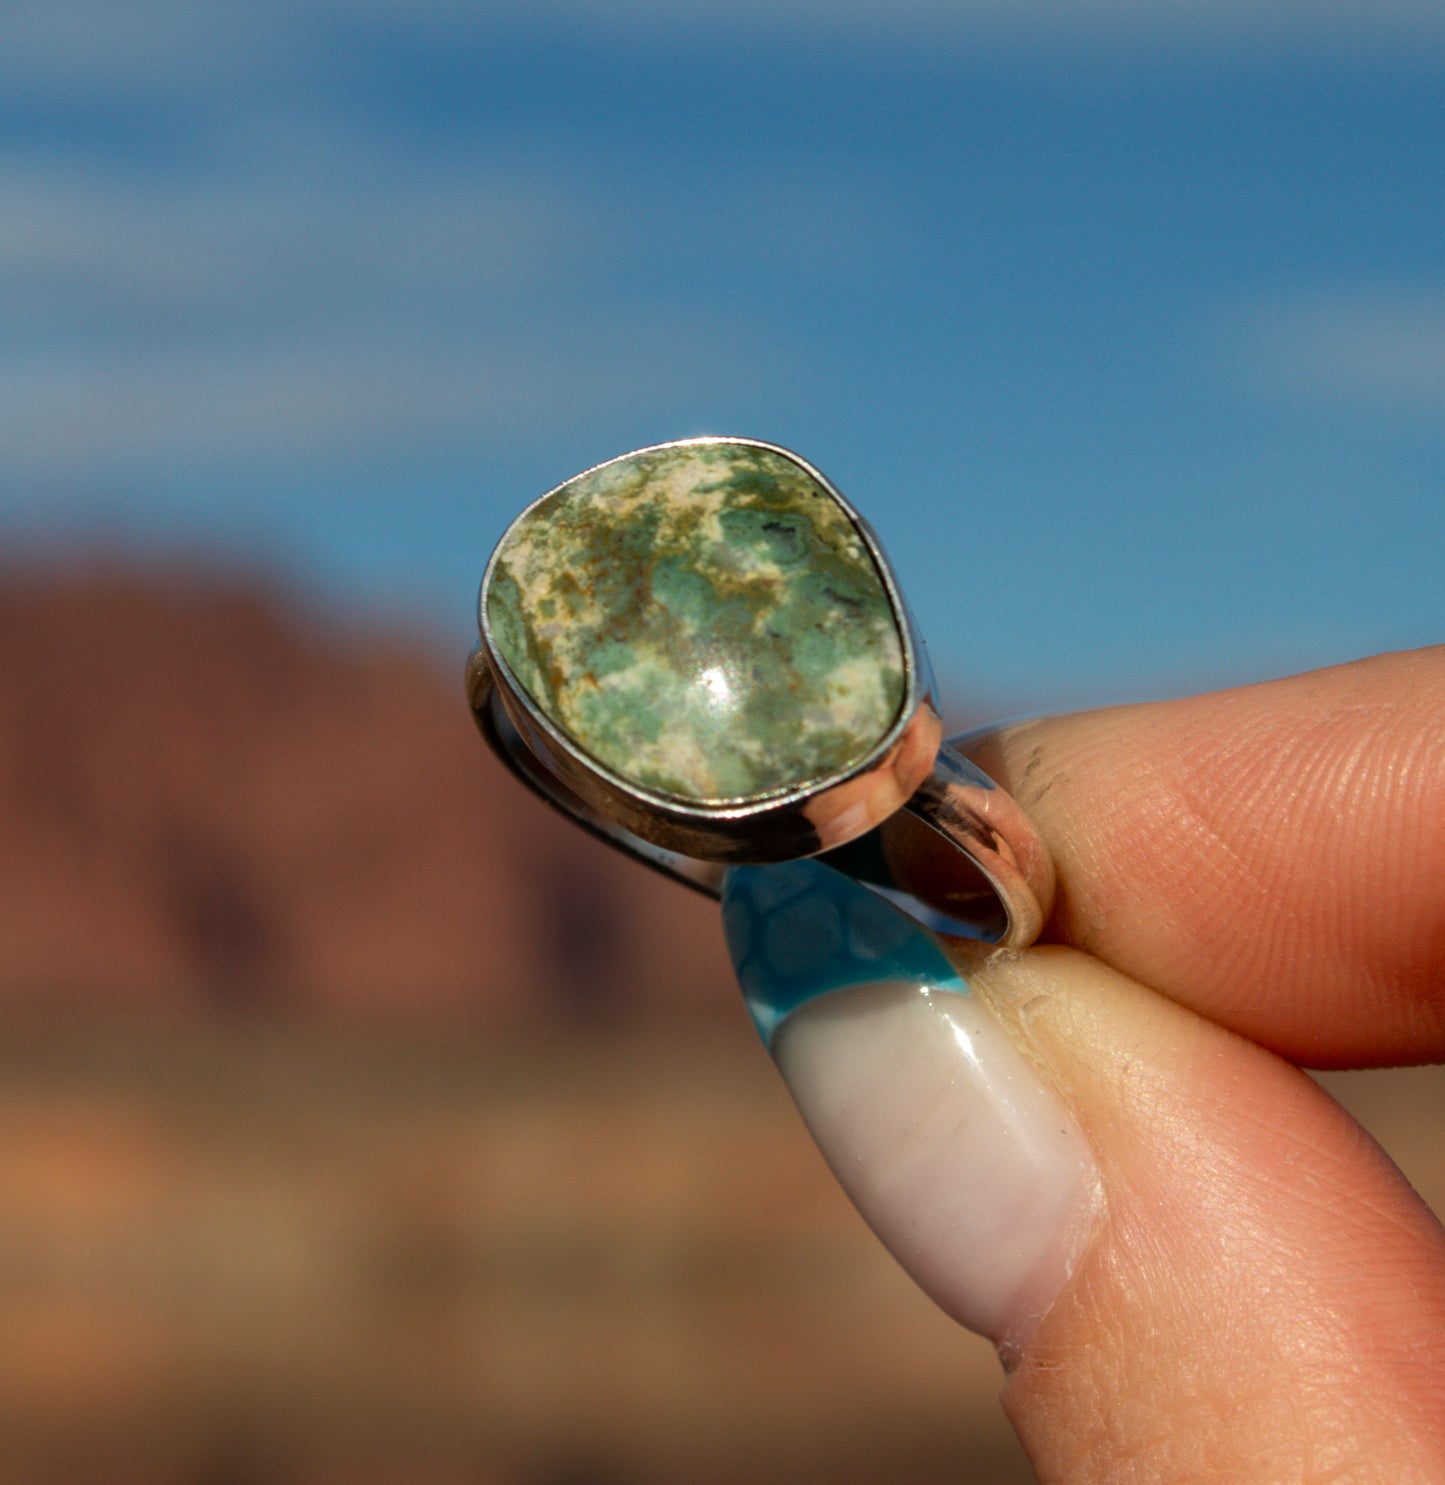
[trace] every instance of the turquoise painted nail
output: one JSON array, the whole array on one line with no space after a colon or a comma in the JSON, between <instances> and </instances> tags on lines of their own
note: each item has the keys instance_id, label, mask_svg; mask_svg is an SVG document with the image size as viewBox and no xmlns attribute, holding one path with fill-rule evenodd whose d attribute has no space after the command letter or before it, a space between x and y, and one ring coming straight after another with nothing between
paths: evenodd
<instances>
[{"instance_id":1,"label":"turquoise painted nail","mask_svg":"<svg viewBox=\"0 0 1445 1485\"><path fill-rule=\"evenodd\" d=\"M723 887L723 922L728 948L753 1021L768 1046L786 1018L811 1000L847 987L884 982L907 982L920 988L965 993L968 987L931 932L880 895L838 871L811 859L773 865L734 867L727 872Z\"/></svg>"}]
</instances>

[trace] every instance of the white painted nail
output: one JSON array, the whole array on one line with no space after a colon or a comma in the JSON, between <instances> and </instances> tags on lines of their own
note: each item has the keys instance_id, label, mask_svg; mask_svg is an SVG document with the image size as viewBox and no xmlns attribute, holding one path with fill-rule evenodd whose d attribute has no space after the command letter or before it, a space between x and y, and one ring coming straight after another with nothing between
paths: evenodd
<instances>
[{"instance_id":1,"label":"white painted nail","mask_svg":"<svg viewBox=\"0 0 1445 1485\"><path fill-rule=\"evenodd\" d=\"M932 934L868 889L814 861L731 871L723 900L730 949L756 1021L815 1140L859 1211L906 1270L950 1315L1011 1351L1019 1350L1066 1283L1090 1230L1096 1201L1097 1170L1078 1123L964 982Z\"/></svg>"}]
</instances>

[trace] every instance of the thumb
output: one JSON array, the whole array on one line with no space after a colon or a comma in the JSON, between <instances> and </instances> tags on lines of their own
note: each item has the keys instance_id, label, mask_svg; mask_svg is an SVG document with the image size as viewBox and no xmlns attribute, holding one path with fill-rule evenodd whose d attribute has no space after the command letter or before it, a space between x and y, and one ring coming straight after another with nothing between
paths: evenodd
<instances>
[{"instance_id":1,"label":"thumb","mask_svg":"<svg viewBox=\"0 0 1445 1485\"><path fill-rule=\"evenodd\" d=\"M1397 1482L1445 1479L1445 1234L1377 1146L1323 1091L1292 1066L1072 949L941 952L940 942L857 884L813 862L732 871L724 895L727 936L749 1004L810 1129L865 1218L914 1277L955 1317L995 1339L1010 1370L1003 1401L1043 1482L1355 1479Z\"/></svg>"},{"instance_id":2,"label":"thumb","mask_svg":"<svg viewBox=\"0 0 1445 1485\"><path fill-rule=\"evenodd\" d=\"M1045 1480L1170 1479L1437 1481L1445 1477L1445 1233L1381 1150L1335 1102L1296 1068L1072 950L1047 949L979 963L973 984L1059 1090L1086 1130L1100 1173L1103 1211L1071 1278L1028 1344L1005 1389L1005 1405Z\"/></svg>"}]
</instances>

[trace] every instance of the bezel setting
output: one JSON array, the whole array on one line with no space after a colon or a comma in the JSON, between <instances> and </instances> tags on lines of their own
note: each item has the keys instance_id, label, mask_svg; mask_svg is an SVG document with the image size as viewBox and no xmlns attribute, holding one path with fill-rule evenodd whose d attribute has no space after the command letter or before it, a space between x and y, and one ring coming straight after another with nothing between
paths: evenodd
<instances>
[{"instance_id":1,"label":"bezel setting","mask_svg":"<svg viewBox=\"0 0 1445 1485\"><path fill-rule=\"evenodd\" d=\"M921 641L876 533L826 476L794 452L760 440L709 436L655 444L594 466L552 488L528 506L509 527L487 565L481 587L478 612L481 641L469 664L468 688L475 713L500 704L507 723L538 762L547 779L566 788L568 809L581 804L661 849L723 863L762 863L819 854L859 837L899 810L931 771L943 734ZM580 481L614 465L664 451L707 447L756 449L789 461L828 498L859 538L886 597L902 655L902 700L893 721L868 750L840 771L757 793L714 800L695 800L645 786L625 776L589 751L534 699L512 669L496 640L489 608L492 585L511 532Z\"/></svg>"},{"instance_id":2,"label":"bezel setting","mask_svg":"<svg viewBox=\"0 0 1445 1485\"><path fill-rule=\"evenodd\" d=\"M512 523L487 564L479 597L479 643L467 661L466 688L475 720L494 753L529 788L595 835L693 888L718 897L728 867L824 856L830 866L885 892L930 925L1017 949L1034 941L1048 916L1056 889L1054 867L1047 847L1019 804L944 736L923 644L877 536L851 503L812 464L785 448L761 440L708 436L652 445L586 469L533 501ZM890 724L837 770L726 798L697 798L650 787L596 756L531 694L508 662L490 619L491 589L513 533L551 501L607 468L668 451L710 447L758 450L791 464L840 512L870 563L892 620L888 664L895 634L902 671L901 700ZM576 703L559 699L587 645L585 608L579 618L580 649L553 659L559 712ZM684 740L704 748L694 719L677 723ZM663 675L683 679L682 706L687 707L687 666ZM524 627L532 622L526 612L503 610ZM594 688L599 676L589 664L580 671ZM824 697L848 696L846 680L840 693L824 686ZM521 542L523 569L536 556ZM675 658L669 633L660 652ZM645 614L655 596L649 574ZM600 491L578 489L581 502ZM630 603L623 610L635 623L637 611ZM769 644L789 629L769 631ZM640 634L643 648L658 641ZM545 559L542 580L552 582Z\"/></svg>"}]
</instances>

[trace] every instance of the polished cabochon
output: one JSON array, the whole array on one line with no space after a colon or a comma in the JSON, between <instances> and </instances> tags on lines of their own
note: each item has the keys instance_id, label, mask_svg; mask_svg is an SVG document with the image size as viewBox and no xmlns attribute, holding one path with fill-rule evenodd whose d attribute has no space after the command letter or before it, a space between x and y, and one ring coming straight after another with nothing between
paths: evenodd
<instances>
[{"instance_id":1,"label":"polished cabochon","mask_svg":"<svg viewBox=\"0 0 1445 1485\"><path fill-rule=\"evenodd\" d=\"M766 861L810 854L858 837L899 809L930 772L942 737L915 635L876 540L858 515L819 472L787 450L749 439L701 438L649 447L597 466L560 485L522 512L505 533L486 569L479 606L483 642L469 682L476 708L493 685L510 722L556 784L658 846L721 860Z\"/></svg>"}]
</instances>

